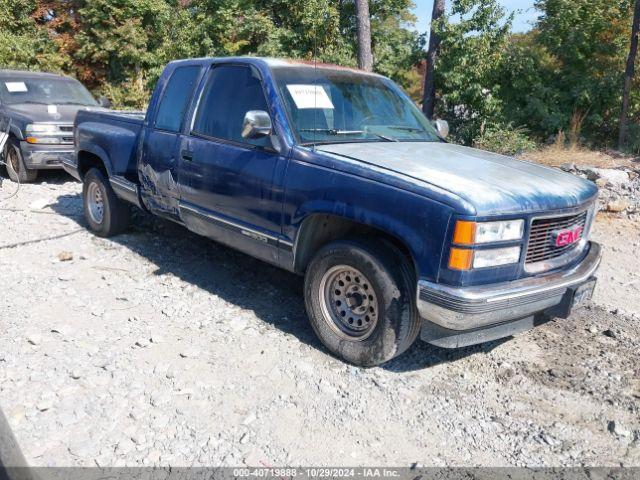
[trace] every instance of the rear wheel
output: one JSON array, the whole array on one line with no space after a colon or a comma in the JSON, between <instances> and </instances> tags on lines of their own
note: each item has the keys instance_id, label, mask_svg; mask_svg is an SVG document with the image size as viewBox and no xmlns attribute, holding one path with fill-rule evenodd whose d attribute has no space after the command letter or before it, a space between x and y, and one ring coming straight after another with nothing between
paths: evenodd
<instances>
[{"instance_id":1,"label":"rear wheel","mask_svg":"<svg viewBox=\"0 0 640 480\"><path fill-rule=\"evenodd\" d=\"M415 304L415 279L408 262L400 252L392 246L362 239L336 241L322 248L310 263L305 278L305 298L307 311L312 325L319 338L330 351L347 362L362 366L374 366L385 362L404 352L416 339L420 326L420 320Z\"/></svg>"},{"instance_id":2,"label":"rear wheel","mask_svg":"<svg viewBox=\"0 0 640 480\"><path fill-rule=\"evenodd\" d=\"M8 176L12 181L22 183L30 183L36 180L38 174L38 170L26 168L24 161L18 142L11 138L6 144L4 152L4 159Z\"/></svg>"},{"instance_id":3,"label":"rear wheel","mask_svg":"<svg viewBox=\"0 0 640 480\"><path fill-rule=\"evenodd\" d=\"M84 177L83 192L83 201L85 218L91 230L98 236L107 237L119 234L126 230L129 226L131 213L129 205L117 197L110 184L103 173L95 168L91 168Z\"/></svg>"}]
</instances>

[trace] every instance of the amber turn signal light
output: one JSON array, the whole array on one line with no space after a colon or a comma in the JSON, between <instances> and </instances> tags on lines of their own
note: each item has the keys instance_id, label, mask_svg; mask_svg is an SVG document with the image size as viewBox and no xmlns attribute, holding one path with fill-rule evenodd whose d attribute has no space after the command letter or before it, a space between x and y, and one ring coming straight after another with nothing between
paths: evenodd
<instances>
[{"instance_id":1,"label":"amber turn signal light","mask_svg":"<svg viewBox=\"0 0 640 480\"><path fill-rule=\"evenodd\" d=\"M469 270L472 265L473 254L473 250L456 248L451 248L449 260L449 268L455 270Z\"/></svg>"},{"instance_id":2,"label":"amber turn signal light","mask_svg":"<svg viewBox=\"0 0 640 480\"><path fill-rule=\"evenodd\" d=\"M453 241L455 244L464 245L472 245L475 243L476 227L476 222L458 220L456 223L454 232Z\"/></svg>"}]
</instances>

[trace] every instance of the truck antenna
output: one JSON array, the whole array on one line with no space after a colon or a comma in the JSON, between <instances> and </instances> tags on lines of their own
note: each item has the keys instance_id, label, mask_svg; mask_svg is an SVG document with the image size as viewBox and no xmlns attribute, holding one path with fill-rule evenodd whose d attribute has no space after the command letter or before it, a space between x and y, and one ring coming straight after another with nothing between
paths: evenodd
<instances>
[{"instance_id":1,"label":"truck antenna","mask_svg":"<svg viewBox=\"0 0 640 480\"><path fill-rule=\"evenodd\" d=\"M317 126L316 117L318 113L317 110L317 90L318 86L317 69L317 31L318 27L316 23L314 30L314 47L313 52L314 74L314 79L313 92L314 98L313 121L313 135L312 150L315 150L316 146L316 136L317 132L316 128Z\"/></svg>"}]
</instances>

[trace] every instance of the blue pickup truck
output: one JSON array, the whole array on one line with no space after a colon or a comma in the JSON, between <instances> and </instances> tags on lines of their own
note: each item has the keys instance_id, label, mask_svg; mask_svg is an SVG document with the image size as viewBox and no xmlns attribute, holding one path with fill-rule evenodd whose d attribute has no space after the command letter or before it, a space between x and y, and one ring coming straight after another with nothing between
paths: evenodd
<instances>
[{"instance_id":1,"label":"blue pickup truck","mask_svg":"<svg viewBox=\"0 0 640 480\"><path fill-rule=\"evenodd\" d=\"M432 124L392 80L373 74L335 66L306 64L284 60L242 57L186 60L169 63L159 80L145 114L79 111L75 126L75 160L65 161L64 168L83 183L84 210L89 228L100 236L114 235L128 228L131 204L265 261L304 276L304 296L309 319L320 340L334 354L348 362L365 366L378 365L406 351L417 338L441 347L454 348L489 341L519 333L554 318L565 318L592 294L601 255L599 245L587 239L595 214L597 189L593 183L553 169L445 142L444 123Z\"/></svg>"}]
</instances>

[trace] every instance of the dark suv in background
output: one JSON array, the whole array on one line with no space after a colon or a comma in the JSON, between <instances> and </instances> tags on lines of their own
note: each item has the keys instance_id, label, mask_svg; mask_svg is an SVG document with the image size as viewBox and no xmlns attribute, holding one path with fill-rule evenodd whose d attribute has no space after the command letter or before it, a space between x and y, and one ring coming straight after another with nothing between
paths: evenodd
<instances>
[{"instance_id":1,"label":"dark suv in background","mask_svg":"<svg viewBox=\"0 0 640 480\"><path fill-rule=\"evenodd\" d=\"M63 159L74 157L73 123L78 110L100 109L108 103L104 99L99 104L84 86L74 79L56 74L9 70L0 70L0 125L9 125L9 138L2 152L8 175L11 180L25 183L35 181L39 169L61 168Z\"/></svg>"}]
</instances>

